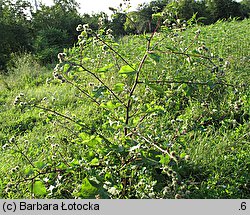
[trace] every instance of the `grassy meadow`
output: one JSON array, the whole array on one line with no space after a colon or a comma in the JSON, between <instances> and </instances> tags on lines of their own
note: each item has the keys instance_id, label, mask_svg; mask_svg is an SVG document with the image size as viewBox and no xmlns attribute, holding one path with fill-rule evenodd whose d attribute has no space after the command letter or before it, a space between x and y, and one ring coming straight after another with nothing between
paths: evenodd
<instances>
[{"instance_id":1,"label":"grassy meadow","mask_svg":"<svg viewBox=\"0 0 250 215\"><path fill-rule=\"evenodd\" d=\"M182 32L176 32L169 37L167 32L157 33L151 40L152 53L143 61L146 45L150 36L146 35L125 36L112 44L115 50L129 62L137 67L142 63L140 80L131 99L131 124L126 124L132 133L123 134L125 115L120 99L124 101L130 101L126 93L126 88L133 86L134 75L129 76L130 68L118 74L119 68L124 65L124 61L113 52L97 46L88 46L83 59L86 68L102 68L96 75L119 97L114 99L109 91L103 89L99 80L83 71L73 71L68 78L69 82L62 83L53 77L53 64L50 68L40 66L30 54L15 57L9 74L0 75L0 198L191 198L250 198L250 192L250 54L250 19L242 21L220 22L207 26L195 26ZM79 89L83 89L95 99L90 99ZM81 55L75 50L74 56ZM66 52L69 56L73 49ZM195 58L200 55L209 57ZM84 130L85 126L91 129Z\"/></svg>"}]
</instances>

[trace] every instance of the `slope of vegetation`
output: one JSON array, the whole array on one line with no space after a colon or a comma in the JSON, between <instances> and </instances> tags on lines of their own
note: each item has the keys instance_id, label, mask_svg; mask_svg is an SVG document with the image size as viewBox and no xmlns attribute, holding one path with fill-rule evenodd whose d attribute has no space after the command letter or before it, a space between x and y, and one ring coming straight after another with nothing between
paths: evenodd
<instances>
[{"instance_id":1,"label":"slope of vegetation","mask_svg":"<svg viewBox=\"0 0 250 215\"><path fill-rule=\"evenodd\" d=\"M196 26L182 32L162 28L162 32L149 35L127 36L115 42L109 32L103 32L83 40L86 35L83 30L77 46L58 56L61 61L55 70L42 67L29 55L15 58L10 74L1 76L0 89L0 163L0 198L185 198L249 198L250 182L249 168L250 136L249 124L250 106L250 73L249 20L242 21L221 22L205 27ZM139 79L135 80L139 73Z\"/></svg>"}]
</instances>

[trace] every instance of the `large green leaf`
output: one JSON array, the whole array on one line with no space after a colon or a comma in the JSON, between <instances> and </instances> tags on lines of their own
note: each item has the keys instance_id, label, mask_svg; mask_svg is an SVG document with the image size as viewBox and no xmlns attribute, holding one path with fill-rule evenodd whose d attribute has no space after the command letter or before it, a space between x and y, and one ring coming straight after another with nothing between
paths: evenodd
<instances>
[{"instance_id":1,"label":"large green leaf","mask_svg":"<svg viewBox=\"0 0 250 215\"><path fill-rule=\"evenodd\" d=\"M34 169L30 167L28 167L24 170L24 174L27 176L28 176L32 175L34 173Z\"/></svg>"},{"instance_id":2,"label":"large green leaf","mask_svg":"<svg viewBox=\"0 0 250 215\"><path fill-rule=\"evenodd\" d=\"M100 68L95 72L99 73L105 73L109 71L109 69L113 67L115 65L113 64L110 64L106 65L104 67Z\"/></svg>"},{"instance_id":3,"label":"large green leaf","mask_svg":"<svg viewBox=\"0 0 250 215\"><path fill-rule=\"evenodd\" d=\"M155 156L160 158L160 161L159 162L163 165L168 165L170 161L170 159L169 155L159 155Z\"/></svg>"},{"instance_id":4,"label":"large green leaf","mask_svg":"<svg viewBox=\"0 0 250 215\"><path fill-rule=\"evenodd\" d=\"M114 103L111 101L106 102L108 103L103 103L99 106L104 107L108 109L114 109L120 106L122 104L118 103Z\"/></svg>"},{"instance_id":5,"label":"large green leaf","mask_svg":"<svg viewBox=\"0 0 250 215\"><path fill-rule=\"evenodd\" d=\"M152 89L160 93L160 94L164 94L164 90L161 88L163 87L157 84L153 84L147 81L144 83Z\"/></svg>"},{"instance_id":6,"label":"large green leaf","mask_svg":"<svg viewBox=\"0 0 250 215\"><path fill-rule=\"evenodd\" d=\"M39 181L36 181L33 185L33 191L35 195L42 196L46 194L46 188L43 182Z\"/></svg>"},{"instance_id":7,"label":"large green leaf","mask_svg":"<svg viewBox=\"0 0 250 215\"><path fill-rule=\"evenodd\" d=\"M98 137L100 136L93 135L89 135L87 134L82 132L82 133L79 134L79 138L83 141L80 141L81 144L85 144L91 147L92 147L99 145L101 142L102 144L102 138Z\"/></svg>"},{"instance_id":8,"label":"large green leaf","mask_svg":"<svg viewBox=\"0 0 250 215\"><path fill-rule=\"evenodd\" d=\"M155 64L160 62L160 57L161 59L160 55L153 53L149 53L148 56L153 60Z\"/></svg>"},{"instance_id":9,"label":"large green leaf","mask_svg":"<svg viewBox=\"0 0 250 215\"><path fill-rule=\"evenodd\" d=\"M93 186L90 182L87 177L85 177L82 182L81 189L79 193L79 196L86 199L87 198L94 198L97 193L97 188Z\"/></svg>"},{"instance_id":10,"label":"large green leaf","mask_svg":"<svg viewBox=\"0 0 250 215\"><path fill-rule=\"evenodd\" d=\"M124 89L125 84L121 83L118 83L114 85L113 91L118 92L122 92Z\"/></svg>"},{"instance_id":11,"label":"large green leaf","mask_svg":"<svg viewBox=\"0 0 250 215\"><path fill-rule=\"evenodd\" d=\"M99 164L99 159L97 158L95 158L91 160L90 165L93 166L98 166Z\"/></svg>"},{"instance_id":12,"label":"large green leaf","mask_svg":"<svg viewBox=\"0 0 250 215\"><path fill-rule=\"evenodd\" d=\"M124 74L128 75L131 74L135 74L136 72L136 70L130 66L128 65L124 65L126 66L122 66L118 73L120 74Z\"/></svg>"},{"instance_id":13,"label":"large green leaf","mask_svg":"<svg viewBox=\"0 0 250 215\"><path fill-rule=\"evenodd\" d=\"M98 98L102 96L107 90L108 89L104 86L98 86L100 87L95 87L92 92L93 96L96 98Z\"/></svg>"},{"instance_id":14,"label":"large green leaf","mask_svg":"<svg viewBox=\"0 0 250 215\"><path fill-rule=\"evenodd\" d=\"M42 161L38 161L34 163L35 167L36 167L41 170L46 166L46 165L47 164Z\"/></svg>"}]
</instances>

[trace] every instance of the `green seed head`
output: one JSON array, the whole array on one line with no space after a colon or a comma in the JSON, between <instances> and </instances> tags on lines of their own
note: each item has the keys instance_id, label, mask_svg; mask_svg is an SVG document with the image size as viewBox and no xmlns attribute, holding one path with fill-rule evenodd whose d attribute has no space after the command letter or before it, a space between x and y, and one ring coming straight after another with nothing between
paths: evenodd
<instances>
[{"instance_id":1,"label":"green seed head","mask_svg":"<svg viewBox=\"0 0 250 215\"><path fill-rule=\"evenodd\" d=\"M175 157L176 155L177 154L173 151L171 152L170 153L171 157Z\"/></svg>"},{"instance_id":2,"label":"green seed head","mask_svg":"<svg viewBox=\"0 0 250 215\"><path fill-rule=\"evenodd\" d=\"M76 29L76 31L82 31L83 30L83 26L80 24L79 24Z\"/></svg>"},{"instance_id":3,"label":"green seed head","mask_svg":"<svg viewBox=\"0 0 250 215\"><path fill-rule=\"evenodd\" d=\"M181 199L183 197L179 194L176 194L175 197L175 199Z\"/></svg>"},{"instance_id":4,"label":"green seed head","mask_svg":"<svg viewBox=\"0 0 250 215\"><path fill-rule=\"evenodd\" d=\"M11 137L9 140L10 143L15 143L15 137Z\"/></svg>"}]
</instances>

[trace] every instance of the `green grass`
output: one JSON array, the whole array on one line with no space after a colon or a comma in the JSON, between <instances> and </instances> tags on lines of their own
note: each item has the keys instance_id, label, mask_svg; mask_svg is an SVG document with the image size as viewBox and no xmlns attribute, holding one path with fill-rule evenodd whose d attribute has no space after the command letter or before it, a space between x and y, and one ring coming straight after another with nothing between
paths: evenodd
<instances>
[{"instance_id":1,"label":"green grass","mask_svg":"<svg viewBox=\"0 0 250 215\"><path fill-rule=\"evenodd\" d=\"M130 198L173 198L176 193L180 193L185 198L249 198L250 182L250 124L249 120L250 112L250 60L249 19L241 22L234 21L217 23L211 26L195 27L179 34L171 40L166 38L162 41L163 35L157 35L153 42L160 40L159 47L187 47L190 43L194 49L203 45L207 47L211 53L223 59L221 63L230 62L229 67L225 69L224 81L235 87L220 85L209 86L203 85L174 84L160 85L164 92L164 96L159 96L154 90L143 85L139 86L136 92L139 97L147 91L148 95L145 99L160 98L155 102L160 106L164 107L164 111L159 114L149 116L142 126L144 131L158 139L162 146L172 143L172 150L183 156L189 155L190 159L180 162L175 168L180 180L173 193L164 195L162 191L166 187L164 175L156 171L155 178L149 173L141 169L134 175L136 183L140 181L143 185L138 185L136 192L131 189ZM108 127L102 114L99 109L70 84L63 84L53 79L52 70L39 66L29 54L16 58L15 65L8 76L2 74L0 81L0 163L0 198L25 198L38 197L55 198L94 197L83 193L82 182L88 176L93 185L96 180L94 176L106 172L105 178L111 178L107 173L114 171L116 167L109 164L102 170L92 168L94 159L103 147L85 146L81 140L83 134L78 126L62 117L58 117L43 110L32 107L26 109L18 108L13 105L16 96L23 92L28 99L59 112L74 119L82 119L86 124L102 128ZM160 79L168 77L178 80L207 81L215 78L210 69L183 61L183 56L166 54L160 54L160 60L157 64L152 60L148 60L143 67L143 78ZM119 52L131 62L139 62L144 53L145 41L141 36L127 36L120 40ZM47 194L33 194L31 185L35 186L34 181L30 180L35 174L32 165L41 170L55 166L59 169L70 169L60 182L60 171L50 174L38 175L39 180L50 180L44 184ZM78 81L90 90L98 83L85 74L78 73ZM103 79L111 87L115 83L124 81L125 77L119 77L115 69ZM153 160L161 153L151 151L146 155ZM92 50L87 57L95 58L99 50ZM198 41L193 40L198 27L201 31ZM47 195L51 184L56 187L52 195ZM102 64L114 61L111 54L109 60L103 59ZM87 66L91 67L94 62L87 62ZM123 65L121 60L116 60L118 65ZM145 178L137 174L146 174ZM81 190L81 194L77 193L76 189ZM9 142L13 136L15 141ZM88 167L87 162L93 162ZM85 162L86 166L78 162ZM99 194L103 192L103 187Z\"/></svg>"}]
</instances>

